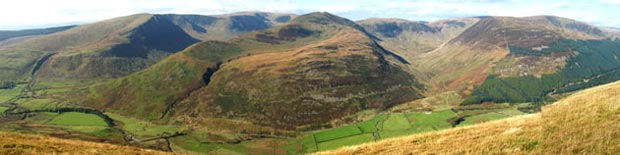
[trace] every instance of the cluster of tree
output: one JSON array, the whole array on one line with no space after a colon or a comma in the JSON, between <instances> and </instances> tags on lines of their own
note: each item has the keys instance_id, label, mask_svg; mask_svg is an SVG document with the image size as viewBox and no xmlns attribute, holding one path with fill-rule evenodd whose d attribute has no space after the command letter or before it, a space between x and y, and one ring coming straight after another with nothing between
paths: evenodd
<instances>
[{"instance_id":1,"label":"cluster of tree","mask_svg":"<svg viewBox=\"0 0 620 155\"><path fill-rule=\"evenodd\" d=\"M494 102L498 103L507 102L515 103L526 102L541 102L546 100L545 96L550 93L559 93L573 91L615 81L620 80L620 40L607 40L563 40L561 44L574 51L578 51L578 54L568 59L566 66L556 73L552 74L546 74L539 78L533 76L509 77L505 78L494 76L489 76L484 83L475 90L462 104L478 104L484 102Z\"/></svg>"},{"instance_id":2,"label":"cluster of tree","mask_svg":"<svg viewBox=\"0 0 620 155\"><path fill-rule=\"evenodd\" d=\"M0 89L11 89L16 87L17 86L17 82L11 81L1 81L0 84Z\"/></svg>"},{"instance_id":3,"label":"cluster of tree","mask_svg":"<svg viewBox=\"0 0 620 155\"><path fill-rule=\"evenodd\" d=\"M50 112L62 113L67 112L76 112L96 115L102 118L110 128L115 126L115 124L114 120L107 115L101 111L93 109L81 108L70 108L68 107L66 108L46 109L28 110L13 112L6 111L5 114L14 115L26 114L31 113Z\"/></svg>"},{"instance_id":4,"label":"cluster of tree","mask_svg":"<svg viewBox=\"0 0 620 155\"><path fill-rule=\"evenodd\" d=\"M545 47L541 46L539 50L535 50L532 48L525 48L517 46L509 46L510 52L511 54L522 55L528 55L541 56L550 54L556 52L568 52L570 48L570 44L574 43L569 40L561 40L552 43L549 45Z\"/></svg>"}]
</instances>

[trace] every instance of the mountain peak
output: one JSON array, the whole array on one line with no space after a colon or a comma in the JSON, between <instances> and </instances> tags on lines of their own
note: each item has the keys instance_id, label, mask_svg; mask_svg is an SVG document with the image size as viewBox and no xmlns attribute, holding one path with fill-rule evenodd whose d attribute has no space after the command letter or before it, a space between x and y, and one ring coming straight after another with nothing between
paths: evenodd
<instances>
[{"instance_id":1,"label":"mountain peak","mask_svg":"<svg viewBox=\"0 0 620 155\"><path fill-rule=\"evenodd\" d=\"M359 27L356 23L350 20L331 14L327 12L314 12L308 14L302 15L296 18L296 19L292 21L296 23L301 23L308 22L322 24L332 23L336 23L342 25L354 27Z\"/></svg>"}]
</instances>

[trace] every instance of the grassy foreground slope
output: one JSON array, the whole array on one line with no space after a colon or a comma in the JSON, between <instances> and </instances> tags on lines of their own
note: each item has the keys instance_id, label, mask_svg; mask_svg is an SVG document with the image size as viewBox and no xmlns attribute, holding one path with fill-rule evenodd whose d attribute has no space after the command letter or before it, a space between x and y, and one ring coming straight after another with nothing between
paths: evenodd
<instances>
[{"instance_id":1,"label":"grassy foreground slope","mask_svg":"<svg viewBox=\"0 0 620 155\"><path fill-rule=\"evenodd\" d=\"M170 153L143 149L127 146L123 146L101 143L72 140L63 139L46 136L29 135L25 134L0 132L0 154L73 154L154 154L172 154Z\"/></svg>"},{"instance_id":2,"label":"grassy foreground slope","mask_svg":"<svg viewBox=\"0 0 620 155\"><path fill-rule=\"evenodd\" d=\"M620 82L612 83L584 90L574 94L551 105L543 107L541 113L523 116L471 126L399 138L332 151L319 153L320 154L614 154L620 151L620 125L616 122L620 122Z\"/></svg>"}]
</instances>

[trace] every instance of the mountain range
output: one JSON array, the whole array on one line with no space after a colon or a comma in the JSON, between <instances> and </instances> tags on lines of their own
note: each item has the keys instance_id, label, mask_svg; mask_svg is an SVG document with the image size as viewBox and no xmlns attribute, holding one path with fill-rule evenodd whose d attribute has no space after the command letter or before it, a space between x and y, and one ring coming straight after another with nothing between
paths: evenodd
<instances>
[{"instance_id":1,"label":"mountain range","mask_svg":"<svg viewBox=\"0 0 620 155\"><path fill-rule=\"evenodd\" d=\"M0 31L0 108L5 115L1 117L2 131L24 131L94 141L106 141L112 143L167 151L203 153L246 153L250 152L284 154L308 153L326 150L321 147L330 143L319 135L329 128L341 129L354 125L360 134L377 139L386 135L379 117L386 116L384 121L417 112L453 111L454 116L441 122L453 128L468 118L503 108L511 108L528 113L540 111L542 106L559 101L577 91L620 80L620 40L616 29L598 27L570 19L553 16L511 17L489 16L449 19L427 22L388 18L376 18L354 21L325 12L318 12L300 15L260 12L243 12L221 15L136 14L83 25L20 31ZM76 124L66 114L92 116L94 120L102 119L100 126ZM374 120L376 130L367 130L360 124ZM326 137L346 138L348 133L337 133ZM421 121L416 117L403 120L409 124Z\"/></svg>"}]
</instances>

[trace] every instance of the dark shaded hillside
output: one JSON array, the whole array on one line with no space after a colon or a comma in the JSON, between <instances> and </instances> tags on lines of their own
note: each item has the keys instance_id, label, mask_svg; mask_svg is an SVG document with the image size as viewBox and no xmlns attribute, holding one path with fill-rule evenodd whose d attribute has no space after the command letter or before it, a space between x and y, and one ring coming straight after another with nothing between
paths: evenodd
<instances>
[{"instance_id":1,"label":"dark shaded hillside","mask_svg":"<svg viewBox=\"0 0 620 155\"><path fill-rule=\"evenodd\" d=\"M197 39L202 40L219 40L223 41L244 33L271 28L271 27L283 24L296 17L296 15L290 14L283 14L260 12L242 12L230 14L209 16L197 15L177 15L173 14L159 15L170 20L188 34Z\"/></svg>"},{"instance_id":2,"label":"dark shaded hillside","mask_svg":"<svg viewBox=\"0 0 620 155\"><path fill-rule=\"evenodd\" d=\"M138 71L155 63L164 57L170 54L181 50L190 45L199 41L186 34L185 32L170 21L157 15L149 15L148 19L138 25L129 29L125 32L120 32L118 39L119 43L114 43L100 49L96 48L89 52L76 54L63 52L59 55L55 56L47 63L43 67L39 76L45 78L77 78L81 79L102 78L109 78L123 76ZM115 34L109 34L109 37L114 37ZM121 41L126 39L127 41Z\"/></svg>"},{"instance_id":3,"label":"dark shaded hillside","mask_svg":"<svg viewBox=\"0 0 620 155\"><path fill-rule=\"evenodd\" d=\"M421 32L436 33L440 30L438 28L434 28L427 25L423 22L413 22L401 20L391 21L386 20L385 22L379 22L375 24L370 24L371 21L365 21L359 22L368 30L375 33L380 34L380 36L392 38L396 37L402 34L404 32L402 31ZM374 19L377 20L379 19Z\"/></svg>"},{"instance_id":4,"label":"dark shaded hillside","mask_svg":"<svg viewBox=\"0 0 620 155\"><path fill-rule=\"evenodd\" d=\"M193 38L187 34L180 28L170 21L158 15L156 15L144 23L128 33L130 33L129 42L124 44L118 45L103 53L104 56L117 57L138 57L147 58L149 51L161 51L169 53L173 53L182 50L192 44L200 41L200 40Z\"/></svg>"}]
</instances>

